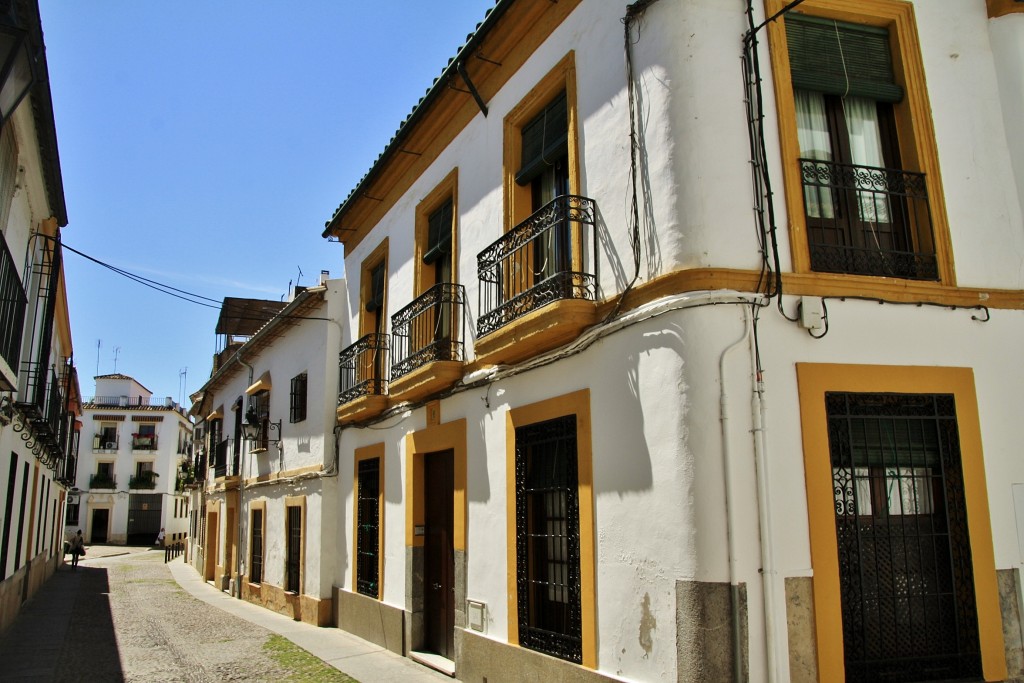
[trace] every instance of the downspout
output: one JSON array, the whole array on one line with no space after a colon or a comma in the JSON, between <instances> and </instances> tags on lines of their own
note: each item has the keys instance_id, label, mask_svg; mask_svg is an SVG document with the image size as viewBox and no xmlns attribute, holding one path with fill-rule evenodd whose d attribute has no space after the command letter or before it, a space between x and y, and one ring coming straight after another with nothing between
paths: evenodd
<instances>
[{"instance_id":1,"label":"downspout","mask_svg":"<svg viewBox=\"0 0 1024 683\"><path fill-rule=\"evenodd\" d=\"M732 649L733 679L738 683L743 680L742 647L742 631L740 621L740 601L739 588L736 582L738 573L736 568L737 560L736 537L734 529L734 518L731 501L730 446L728 427L728 399L725 384L725 362L727 355L748 339L751 325L749 308L744 305L744 331L740 338L722 351L719 361L720 405L720 420L722 444L722 464L725 495L726 528L728 561L728 576L730 588L730 600L732 627Z\"/></svg>"},{"instance_id":2,"label":"downspout","mask_svg":"<svg viewBox=\"0 0 1024 683\"><path fill-rule=\"evenodd\" d=\"M244 521L243 509L244 477L244 457L247 449L240 449L238 479L239 477L239 496L237 518L237 533L238 541L235 566L237 580L236 589L236 597L242 600L242 579L241 570L242 544ZM241 356L241 349L235 353L236 360L248 369L249 373L247 387L253 384L254 368L243 360Z\"/></svg>"},{"instance_id":3,"label":"downspout","mask_svg":"<svg viewBox=\"0 0 1024 683\"><path fill-rule=\"evenodd\" d=\"M768 675L768 683L775 683L781 679L778 670L779 663L783 658L779 651L780 641L777 631L777 620L775 594L775 581L776 571L774 555L773 527L769 502L770 486L765 433L766 405L764 380L758 364L756 341L752 339L750 348L752 379L751 415L758 503L761 561L761 568Z\"/></svg>"}]
</instances>

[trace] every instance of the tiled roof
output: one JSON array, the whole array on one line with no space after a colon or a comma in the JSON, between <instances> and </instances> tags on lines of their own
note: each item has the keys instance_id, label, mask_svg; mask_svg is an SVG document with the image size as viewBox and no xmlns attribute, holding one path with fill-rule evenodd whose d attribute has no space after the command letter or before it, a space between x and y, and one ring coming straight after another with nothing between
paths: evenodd
<instances>
[{"instance_id":1,"label":"tiled roof","mask_svg":"<svg viewBox=\"0 0 1024 683\"><path fill-rule=\"evenodd\" d=\"M495 6L488 9L483 20L478 23L473 33L468 34L465 42L457 51L455 56L449 59L447 64L440 74L435 78L431 86L413 107L409 114L400 124L396 132L368 171L325 223L324 238L330 234L332 224L353 198L359 195L364 187L372 178L384 160L393 153L406 133L423 113L431 101L447 88L448 80L455 71L458 63L463 55L486 34L504 11L515 0L495 0Z\"/></svg>"}]
</instances>

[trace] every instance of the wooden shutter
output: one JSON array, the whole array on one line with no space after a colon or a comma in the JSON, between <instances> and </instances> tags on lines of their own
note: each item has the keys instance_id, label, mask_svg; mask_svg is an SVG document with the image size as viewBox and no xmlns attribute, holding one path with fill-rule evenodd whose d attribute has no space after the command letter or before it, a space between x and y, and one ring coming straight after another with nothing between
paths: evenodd
<instances>
[{"instance_id":1,"label":"wooden shutter","mask_svg":"<svg viewBox=\"0 0 1024 683\"><path fill-rule=\"evenodd\" d=\"M450 199L428 217L428 239L427 248L423 257L423 263L431 264L439 260L442 256L451 252L451 234L453 215L453 203Z\"/></svg>"},{"instance_id":2,"label":"wooden shutter","mask_svg":"<svg viewBox=\"0 0 1024 683\"><path fill-rule=\"evenodd\" d=\"M793 88L841 96L847 95L870 98L883 102L899 102L903 97L903 90L895 81L888 29L792 14L785 18Z\"/></svg>"},{"instance_id":3,"label":"wooden shutter","mask_svg":"<svg viewBox=\"0 0 1024 683\"><path fill-rule=\"evenodd\" d=\"M557 96L532 120L522 128L521 166L514 180L521 185L527 184L557 160L567 154L568 146L568 121L566 93L564 91Z\"/></svg>"}]
</instances>

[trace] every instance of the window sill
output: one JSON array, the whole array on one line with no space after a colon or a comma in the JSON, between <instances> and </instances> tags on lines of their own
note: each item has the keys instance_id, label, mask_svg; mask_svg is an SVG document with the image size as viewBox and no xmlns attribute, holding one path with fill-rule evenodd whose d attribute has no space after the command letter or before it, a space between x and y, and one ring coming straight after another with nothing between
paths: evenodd
<instances>
[{"instance_id":1,"label":"window sill","mask_svg":"<svg viewBox=\"0 0 1024 683\"><path fill-rule=\"evenodd\" d=\"M481 365L492 365L517 363L563 345L577 338L582 331L597 322L597 306L595 302L583 299L566 299L554 302L514 321L477 340L475 344L476 362Z\"/></svg>"}]
</instances>

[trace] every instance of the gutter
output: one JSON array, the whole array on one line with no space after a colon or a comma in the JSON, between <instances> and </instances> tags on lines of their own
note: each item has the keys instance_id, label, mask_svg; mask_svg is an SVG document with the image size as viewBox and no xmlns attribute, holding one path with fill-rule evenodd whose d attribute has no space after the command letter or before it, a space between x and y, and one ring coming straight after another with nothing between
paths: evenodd
<instances>
[{"instance_id":1,"label":"gutter","mask_svg":"<svg viewBox=\"0 0 1024 683\"><path fill-rule=\"evenodd\" d=\"M426 114L431 105L440 95L448 90L448 85L452 78L460 74L460 68L464 71L464 62L475 51L506 12L516 0L497 0L495 6L490 9L474 33L469 36L466 43L451 60L410 114L400 125L398 130L374 164L326 223L322 236L326 238L333 235L338 228L337 223L340 217L348 211L352 202L362 197L366 188L377 176L385 162L397 153L410 132Z\"/></svg>"}]
</instances>

